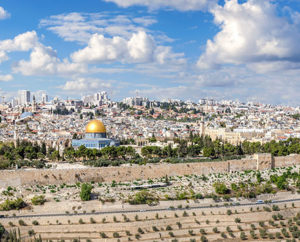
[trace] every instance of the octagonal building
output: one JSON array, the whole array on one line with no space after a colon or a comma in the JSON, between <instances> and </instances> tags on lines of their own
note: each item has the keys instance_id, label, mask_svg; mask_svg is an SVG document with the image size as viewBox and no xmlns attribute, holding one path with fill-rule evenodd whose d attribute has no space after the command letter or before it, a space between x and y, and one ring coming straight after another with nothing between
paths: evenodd
<instances>
[{"instance_id":1,"label":"octagonal building","mask_svg":"<svg viewBox=\"0 0 300 242\"><path fill-rule=\"evenodd\" d=\"M103 123L99 120L92 120L86 125L85 132L85 138L83 139L73 139L72 142L72 146L76 149L83 145L87 148L94 149L101 149L108 146L119 146L120 144L118 140L107 138L106 129L106 128Z\"/></svg>"}]
</instances>

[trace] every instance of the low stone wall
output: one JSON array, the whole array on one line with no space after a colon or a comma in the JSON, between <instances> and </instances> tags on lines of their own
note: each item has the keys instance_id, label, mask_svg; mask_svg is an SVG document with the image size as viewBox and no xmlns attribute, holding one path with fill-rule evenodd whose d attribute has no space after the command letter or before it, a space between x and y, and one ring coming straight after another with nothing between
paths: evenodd
<instances>
[{"instance_id":1,"label":"low stone wall","mask_svg":"<svg viewBox=\"0 0 300 242\"><path fill-rule=\"evenodd\" d=\"M159 178L167 175L170 176L180 176L194 174L202 175L201 174L207 175L210 173L221 173L233 171L254 170L262 170L274 167L290 166L300 164L300 155L292 155L284 157L277 157L273 158L270 154L255 154L252 159L233 160L221 162L205 162L193 163L171 164L162 163L160 164L149 164L141 166L135 165L131 166L113 167L94 168L74 169L55 169L23 170L16 170L12 171L8 170L4 170L0 171L0 187L27 185L33 185L38 184L42 185L53 184L61 184L65 183L69 184L73 184L77 182L85 182L92 181L99 182L126 181L130 181L140 179Z\"/></svg>"}]
</instances>

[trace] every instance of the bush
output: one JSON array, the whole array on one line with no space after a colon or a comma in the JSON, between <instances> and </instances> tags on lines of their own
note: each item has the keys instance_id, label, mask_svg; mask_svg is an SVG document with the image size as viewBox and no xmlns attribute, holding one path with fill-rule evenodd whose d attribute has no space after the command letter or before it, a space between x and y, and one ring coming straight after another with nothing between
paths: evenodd
<instances>
[{"instance_id":1,"label":"bush","mask_svg":"<svg viewBox=\"0 0 300 242\"><path fill-rule=\"evenodd\" d=\"M43 205L46 201L45 196L41 195L39 196L34 196L31 200L32 204L35 205Z\"/></svg>"},{"instance_id":2,"label":"bush","mask_svg":"<svg viewBox=\"0 0 300 242\"><path fill-rule=\"evenodd\" d=\"M219 233L219 231L217 227L214 227L213 230L214 233Z\"/></svg>"},{"instance_id":3,"label":"bush","mask_svg":"<svg viewBox=\"0 0 300 242\"><path fill-rule=\"evenodd\" d=\"M128 202L132 205L140 204L144 204L153 205L158 203L158 198L152 193L145 190L141 190L143 191L138 192L131 198L130 198Z\"/></svg>"},{"instance_id":4,"label":"bush","mask_svg":"<svg viewBox=\"0 0 300 242\"><path fill-rule=\"evenodd\" d=\"M247 240L247 236L246 236L245 232L241 232L240 237L241 240Z\"/></svg>"},{"instance_id":5,"label":"bush","mask_svg":"<svg viewBox=\"0 0 300 242\"><path fill-rule=\"evenodd\" d=\"M3 225L0 223L0 240L2 237L6 232L6 231Z\"/></svg>"},{"instance_id":6,"label":"bush","mask_svg":"<svg viewBox=\"0 0 300 242\"><path fill-rule=\"evenodd\" d=\"M172 230L172 227L169 225L167 225L166 230Z\"/></svg>"},{"instance_id":7,"label":"bush","mask_svg":"<svg viewBox=\"0 0 300 242\"><path fill-rule=\"evenodd\" d=\"M26 226L26 224L23 220L19 220L18 222L20 226Z\"/></svg>"},{"instance_id":8,"label":"bush","mask_svg":"<svg viewBox=\"0 0 300 242\"><path fill-rule=\"evenodd\" d=\"M91 192L93 187L89 184L86 183L82 184L81 188L80 197L82 201L89 201L91 198Z\"/></svg>"},{"instance_id":9,"label":"bush","mask_svg":"<svg viewBox=\"0 0 300 242\"><path fill-rule=\"evenodd\" d=\"M35 221L32 221L32 224L36 226L40 224L39 223L37 220L33 220Z\"/></svg>"},{"instance_id":10,"label":"bush","mask_svg":"<svg viewBox=\"0 0 300 242\"><path fill-rule=\"evenodd\" d=\"M118 232L114 232L113 235L114 238L120 238L120 236Z\"/></svg>"},{"instance_id":11,"label":"bush","mask_svg":"<svg viewBox=\"0 0 300 242\"><path fill-rule=\"evenodd\" d=\"M23 208L26 207L26 203L20 198L19 198L15 200L7 200L1 204L0 205L0 210L5 211L13 210L16 209L18 210Z\"/></svg>"},{"instance_id":12,"label":"bush","mask_svg":"<svg viewBox=\"0 0 300 242\"><path fill-rule=\"evenodd\" d=\"M201 236L201 242L208 242L208 240L205 236Z\"/></svg>"},{"instance_id":13,"label":"bush","mask_svg":"<svg viewBox=\"0 0 300 242\"><path fill-rule=\"evenodd\" d=\"M235 223L240 223L241 221L241 219L239 218L235 218Z\"/></svg>"},{"instance_id":14,"label":"bush","mask_svg":"<svg viewBox=\"0 0 300 242\"><path fill-rule=\"evenodd\" d=\"M101 239L102 238L108 238L108 237L104 232L100 232Z\"/></svg>"},{"instance_id":15,"label":"bush","mask_svg":"<svg viewBox=\"0 0 300 242\"><path fill-rule=\"evenodd\" d=\"M214 183L213 185L215 189L215 192L218 194L224 195L225 194L229 194L230 192L230 191L226 186L224 183Z\"/></svg>"},{"instance_id":16,"label":"bush","mask_svg":"<svg viewBox=\"0 0 300 242\"><path fill-rule=\"evenodd\" d=\"M231 210L227 210L227 215L231 215L232 213L232 211Z\"/></svg>"}]
</instances>

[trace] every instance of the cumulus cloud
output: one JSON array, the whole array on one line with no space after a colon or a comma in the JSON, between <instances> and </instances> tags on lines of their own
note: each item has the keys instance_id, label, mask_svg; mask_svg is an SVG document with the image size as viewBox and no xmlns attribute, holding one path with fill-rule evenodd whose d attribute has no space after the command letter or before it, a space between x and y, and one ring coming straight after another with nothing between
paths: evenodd
<instances>
[{"instance_id":1,"label":"cumulus cloud","mask_svg":"<svg viewBox=\"0 0 300 242\"><path fill-rule=\"evenodd\" d=\"M38 44L38 39L37 35L35 31L30 31L22 34L17 35L14 39L9 39L0 41L0 50L3 51L9 52L14 51L27 51L31 49Z\"/></svg>"},{"instance_id":2,"label":"cumulus cloud","mask_svg":"<svg viewBox=\"0 0 300 242\"><path fill-rule=\"evenodd\" d=\"M3 19L9 18L10 16L10 15L4 8L0 6L0 20Z\"/></svg>"},{"instance_id":3,"label":"cumulus cloud","mask_svg":"<svg viewBox=\"0 0 300 242\"><path fill-rule=\"evenodd\" d=\"M96 90L101 90L105 89L106 90L110 88L111 88L111 82L114 82L112 81L105 81L100 79L94 78L77 78L79 79L67 81L64 85L59 87L65 91L72 93L77 93L79 92L84 93L93 92Z\"/></svg>"},{"instance_id":4,"label":"cumulus cloud","mask_svg":"<svg viewBox=\"0 0 300 242\"><path fill-rule=\"evenodd\" d=\"M13 76L9 74L5 75L1 75L0 73L0 82L3 81L3 82L7 82L13 80Z\"/></svg>"},{"instance_id":5,"label":"cumulus cloud","mask_svg":"<svg viewBox=\"0 0 300 242\"><path fill-rule=\"evenodd\" d=\"M163 64L169 59L176 58L183 55L178 55L172 52L171 47L161 46L157 46L152 36L143 31L138 31L140 32L135 33L128 39L117 36L111 38L107 38L102 35L96 34L93 35L88 44L88 46L72 54L72 60L75 62L99 63L106 62L136 63L158 62Z\"/></svg>"},{"instance_id":6,"label":"cumulus cloud","mask_svg":"<svg viewBox=\"0 0 300 242\"><path fill-rule=\"evenodd\" d=\"M0 63L9 59L7 55L7 53L15 51L28 51L38 45L39 45L38 39L37 35L35 31L30 31L22 34L17 35L16 37L12 39L8 39L0 41Z\"/></svg>"},{"instance_id":7,"label":"cumulus cloud","mask_svg":"<svg viewBox=\"0 0 300 242\"><path fill-rule=\"evenodd\" d=\"M272 63L287 62L291 63L300 62L300 49L298 48L300 36L300 31L297 24L291 19L289 20L283 17L278 17L277 12L276 5L269 1L253 0L249 0L245 3L239 4L237 0L227 0L224 6L218 5L210 11L214 16L214 21L221 29L213 39L207 41L205 52L199 59L197 64L201 69L218 67L219 65L228 63L233 64L251 64L264 62L267 71L272 67ZM262 66L260 71L265 71Z\"/></svg>"},{"instance_id":8,"label":"cumulus cloud","mask_svg":"<svg viewBox=\"0 0 300 242\"><path fill-rule=\"evenodd\" d=\"M217 3L217 0L173 0L169 1L163 0L104 0L107 2L112 2L116 4L121 7L140 6L144 6L150 9L150 10L154 10L162 8L173 9L181 11L187 11L206 10L208 9Z\"/></svg>"},{"instance_id":9,"label":"cumulus cloud","mask_svg":"<svg viewBox=\"0 0 300 242\"><path fill-rule=\"evenodd\" d=\"M36 32L34 31L29 31L16 36L12 39L8 39L0 41L0 63L4 61L8 60L7 53L20 51L31 51L29 61L21 60L13 64L13 71L21 73L28 76L31 75L46 75L53 74L64 75L68 74L81 73L85 71L86 69L85 65L76 63L70 63L67 59L61 60L58 58L56 52L50 47L45 46L40 42Z\"/></svg>"},{"instance_id":10,"label":"cumulus cloud","mask_svg":"<svg viewBox=\"0 0 300 242\"><path fill-rule=\"evenodd\" d=\"M55 75L53 74L63 75L86 72L85 66L75 63L71 63L66 59L62 61L58 58L56 52L51 47L47 47L42 45L34 47L34 48L30 55L30 59L28 61L24 60L19 61L13 66L13 70L27 76L34 75Z\"/></svg>"}]
</instances>

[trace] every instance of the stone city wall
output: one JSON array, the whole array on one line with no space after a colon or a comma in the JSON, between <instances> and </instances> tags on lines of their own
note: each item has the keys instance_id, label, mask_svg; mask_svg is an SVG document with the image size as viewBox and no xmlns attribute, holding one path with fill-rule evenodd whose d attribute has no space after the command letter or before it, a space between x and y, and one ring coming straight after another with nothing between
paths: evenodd
<instances>
[{"instance_id":1,"label":"stone city wall","mask_svg":"<svg viewBox=\"0 0 300 242\"><path fill-rule=\"evenodd\" d=\"M77 182L86 182L93 181L97 182L128 181L139 179L160 178L167 175L170 176L178 176L196 174L200 175L202 174L206 175L210 173L221 173L233 171L254 170L262 170L275 167L289 166L298 164L300 166L300 155L292 155L284 157L275 157L275 158L268 154L255 154L252 159L233 160L221 162L203 162L193 163L171 164L162 163L160 164L149 164L141 166L135 165L131 166L113 167L94 168L74 169L63 169L15 170L4 170L0 171L0 187L27 185L34 185L38 184L42 185L53 184L61 184L65 183L69 184L73 184Z\"/></svg>"}]
</instances>

